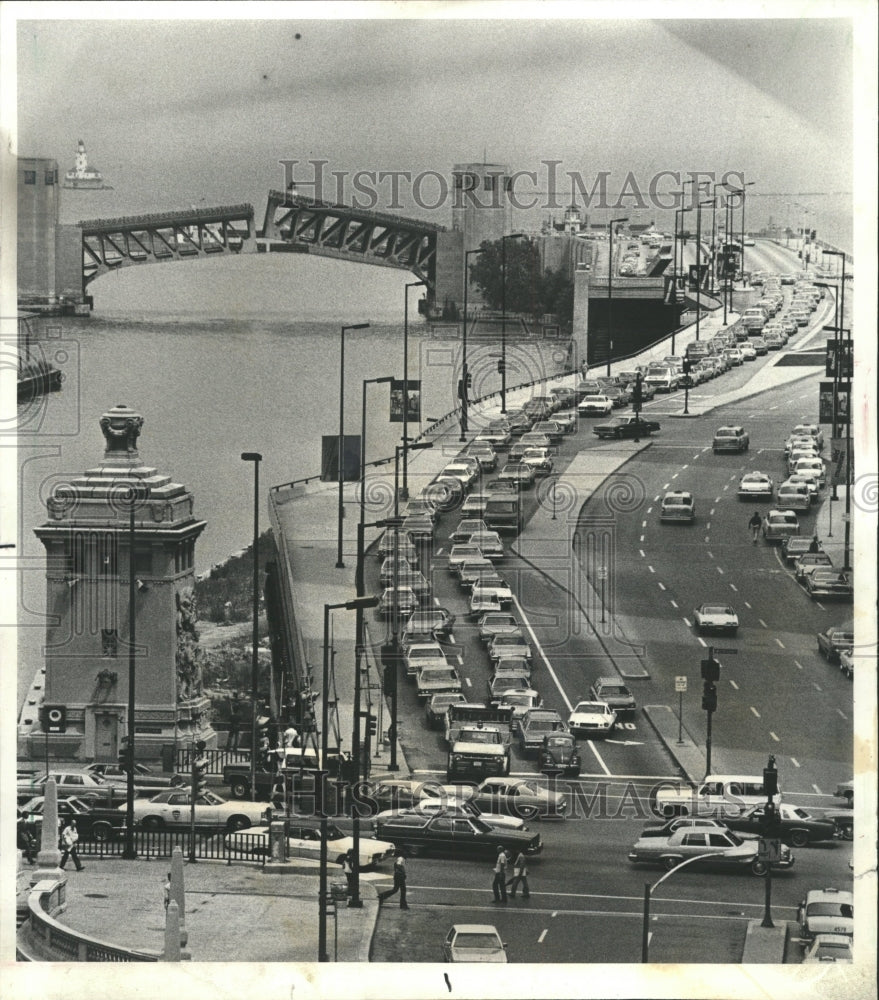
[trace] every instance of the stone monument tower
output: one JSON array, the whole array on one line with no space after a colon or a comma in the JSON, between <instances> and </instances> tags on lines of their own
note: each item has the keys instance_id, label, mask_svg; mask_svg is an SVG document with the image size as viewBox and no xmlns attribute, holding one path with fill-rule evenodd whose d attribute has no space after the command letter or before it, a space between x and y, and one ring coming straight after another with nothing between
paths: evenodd
<instances>
[{"instance_id":1,"label":"stone monument tower","mask_svg":"<svg viewBox=\"0 0 879 1000\"><path fill-rule=\"evenodd\" d=\"M135 618L135 757L158 759L164 746L184 746L199 738L214 746L217 738L209 722L209 699L203 694L197 657L198 639L194 586L194 547L206 523L193 517L193 496L186 488L142 463L136 446L144 418L122 404L103 414L99 423L105 439L104 462L67 483L58 485L47 501L48 521L34 530L47 551L47 606L45 703L44 722L51 753L88 760L116 762L127 728L130 619L129 611L132 595Z\"/></svg>"}]
</instances>

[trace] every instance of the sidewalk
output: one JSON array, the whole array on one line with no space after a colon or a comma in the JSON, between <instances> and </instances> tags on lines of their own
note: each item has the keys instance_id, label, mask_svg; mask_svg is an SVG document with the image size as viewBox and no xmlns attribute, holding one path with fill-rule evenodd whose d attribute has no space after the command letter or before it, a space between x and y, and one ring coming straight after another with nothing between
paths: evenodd
<instances>
[{"instance_id":1,"label":"sidewalk","mask_svg":"<svg viewBox=\"0 0 879 1000\"><path fill-rule=\"evenodd\" d=\"M186 946L193 962L316 962L318 957L318 869L315 862L314 875L267 873L257 866L200 861L184 865ZM83 871L67 870L67 908L58 921L98 940L131 948L161 951L164 945L163 887L171 859L127 861L83 856ZM361 876L362 909L350 909L343 903L338 910L338 961L366 963L379 906L372 878L390 882L389 873ZM334 920L331 914L327 917L327 947L331 962L334 956ZM343 877L338 866L329 865L329 884Z\"/></svg>"}]
</instances>

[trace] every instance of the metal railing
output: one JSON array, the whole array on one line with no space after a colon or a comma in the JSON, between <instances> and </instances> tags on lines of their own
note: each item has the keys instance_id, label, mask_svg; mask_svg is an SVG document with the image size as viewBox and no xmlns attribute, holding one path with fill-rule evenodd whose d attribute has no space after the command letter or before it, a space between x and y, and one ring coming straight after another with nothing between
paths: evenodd
<instances>
[{"instance_id":1,"label":"metal railing","mask_svg":"<svg viewBox=\"0 0 879 1000\"><path fill-rule=\"evenodd\" d=\"M267 835L250 833L246 829L239 831L196 830L194 841L194 856L200 860L226 861L230 866L232 862L245 862L264 866L270 848ZM180 847L186 857L190 854L190 830L182 829L134 830L134 847L139 858L171 858L174 847ZM101 859L122 858L126 845L120 829L115 839L95 839L82 837L77 844L80 855ZM226 838L231 835L233 841L228 844Z\"/></svg>"}]
</instances>

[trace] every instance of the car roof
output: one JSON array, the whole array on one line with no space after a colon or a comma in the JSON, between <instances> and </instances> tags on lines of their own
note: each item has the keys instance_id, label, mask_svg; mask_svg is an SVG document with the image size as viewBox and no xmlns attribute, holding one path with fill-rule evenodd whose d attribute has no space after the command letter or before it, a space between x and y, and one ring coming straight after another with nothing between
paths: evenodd
<instances>
[{"instance_id":1,"label":"car roof","mask_svg":"<svg viewBox=\"0 0 879 1000\"><path fill-rule=\"evenodd\" d=\"M497 929L494 925L476 924L454 924L451 929L457 933L469 933L494 934L499 936Z\"/></svg>"},{"instance_id":2,"label":"car roof","mask_svg":"<svg viewBox=\"0 0 879 1000\"><path fill-rule=\"evenodd\" d=\"M612 685L618 685L625 686L625 682L620 678L612 676L600 676L595 680L594 684L603 686Z\"/></svg>"}]
</instances>

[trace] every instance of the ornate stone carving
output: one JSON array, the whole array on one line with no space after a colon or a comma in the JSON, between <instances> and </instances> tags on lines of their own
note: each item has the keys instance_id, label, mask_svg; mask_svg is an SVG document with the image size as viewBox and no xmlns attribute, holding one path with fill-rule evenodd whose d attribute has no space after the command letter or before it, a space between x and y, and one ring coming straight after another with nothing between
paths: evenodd
<instances>
[{"instance_id":1,"label":"ornate stone carving","mask_svg":"<svg viewBox=\"0 0 879 1000\"><path fill-rule=\"evenodd\" d=\"M138 457L137 442L144 421L143 417L120 403L101 417L100 426L106 442L105 451L105 459L122 458L130 459Z\"/></svg>"},{"instance_id":2,"label":"ornate stone carving","mask_svg":"<svg viewBox=\"0 0 879 1000\"><path fill-rule=\"evenodd\" d=\"M192 587L176 592L176 603L177 607L176 626L177 643L176 656L177 694L178 701L186 701L202 693L202 672L199 660L198 633L196 625L198 619L196 603Z\"/></svg>"}]
</instances>

